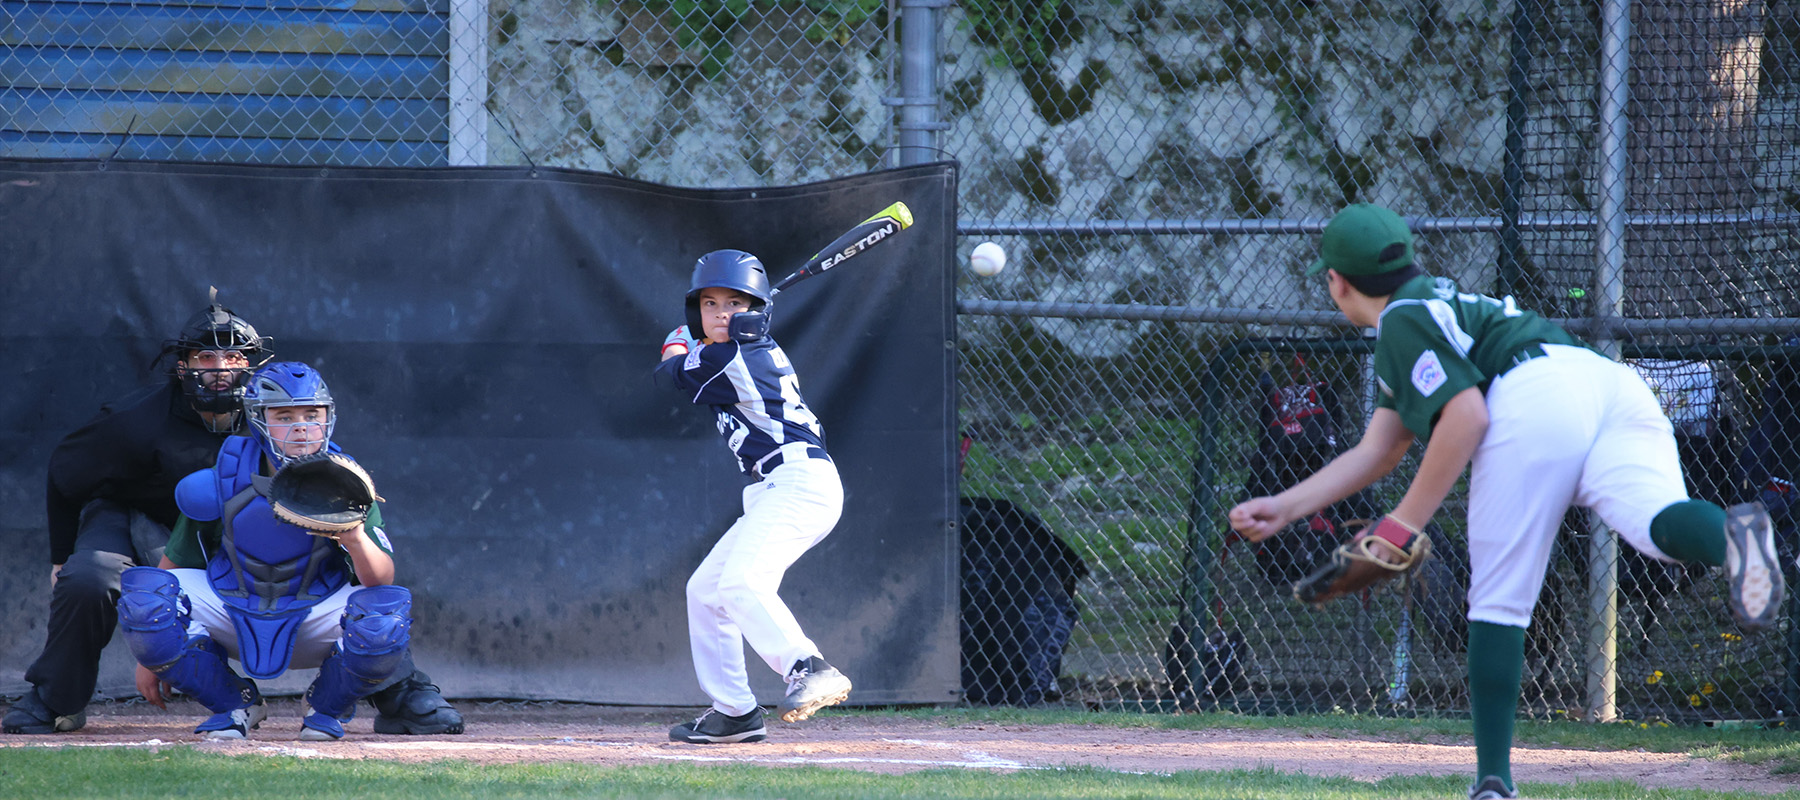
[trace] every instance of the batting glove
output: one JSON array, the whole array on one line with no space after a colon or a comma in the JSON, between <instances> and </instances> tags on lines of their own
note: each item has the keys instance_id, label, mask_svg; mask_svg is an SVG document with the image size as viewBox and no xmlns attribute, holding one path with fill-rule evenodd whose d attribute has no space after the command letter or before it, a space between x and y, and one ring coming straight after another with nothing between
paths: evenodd
<instances>
[{"instance_id":1,"label":"batting glove","mask_svg":"<svg viewBox=\"0 0 1800 800\"><path fill-rule=\"evenodd\" d=\"M664 359L674 355L680 355L696 350L701 345L689 334L687 326L683 324L678 326L665 337L660 354Z\"/></svg>"}]
</instances>

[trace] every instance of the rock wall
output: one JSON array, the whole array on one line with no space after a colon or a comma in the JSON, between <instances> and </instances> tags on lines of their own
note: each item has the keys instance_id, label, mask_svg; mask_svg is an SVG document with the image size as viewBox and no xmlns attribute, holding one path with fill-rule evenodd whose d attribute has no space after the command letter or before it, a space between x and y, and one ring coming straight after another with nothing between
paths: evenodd
<instances>
[{"instance_id":1,"label":"rock wall","mask_svg":"<svg viewBox=\"0 0 1800 800\"><path fill-rule=\"evenodd\" d=\"M941 12L942 148L963 165L960 219L1013 221L1321 219L1348 201L1377 201L1416 215L1483 216L1501 211L1513 1L1445 0L1394 3L1330 0L1067 0L1064 4L978 0ZM853 27L832 24L801 3L757 4L726 29L723 68L708 78L706 44L683 41L672 16L652 4L598 0L494 0L490 107L492 162L569 165L673 184L709 186L800 183L890 165L896 49L882 13ZM1013 256L1007 271L992 279L965 278L964 297L1167 304L1209 307L1330 309L1321 285L1300 276L1314 251L1314 235L1247 233L1160 236L997 236ZM1523 141L1524 212L1588 212L1593 208L1597 31L1590 3L1546 1L1529 56ZM1567 288L1591 285L1594 259L1588 230L1525 233L1518 285L1543 287L1528 303L1557 315L1586 314L1586 305L1562 302ZM1792 206L1794 102L1784 83L1760 94L1764 156L1787 165L1756 176L1763 209ZM1491 233L1441 233L1420 237L1423 264L1477 289L1495 289L1499 239ZM1039 321L1033 327L1081 357L1114 358L1134 348L1151 323ZM1044 32L1048 57L1033 61L1018 45L1020 29L989 21L1012 7L1063 10ZM1755 238L1751 250L1791 249L1793 234L1780 230ZM973 319L966 332L978 343L1000 323Z\"/></svg>"}]
</instances>

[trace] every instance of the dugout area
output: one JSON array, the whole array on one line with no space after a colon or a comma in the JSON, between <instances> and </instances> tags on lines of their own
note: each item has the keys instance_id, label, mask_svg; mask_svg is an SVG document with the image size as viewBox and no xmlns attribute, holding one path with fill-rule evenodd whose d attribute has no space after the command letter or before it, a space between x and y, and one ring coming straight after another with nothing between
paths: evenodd
<instances>
[{"instance_id":1,"label":"dugout area","mask_svg":"<svg viewBox=\"0 0 1800 800\"><path fill-rule=\"evenodd\" d=\"M0 159L0 352L11 369L0 390L0 496L11 510L0 527L10 557L0 564L0 696L23 692L22 672L42 648L49 596L43 502L45 466L53 446L101 406L149 380L159 344L206 303L207 287L274 341L275 358L313 363L339 399L337 441L371 471L383 496L401 582L415 593L414 654L447 695L651 705L703 705L689 660L683 594L686 577L739 511L742 482L706 411L650 384L661 337L680 321L690 266L701 253L729 246L759 254L777 279L850 226L898 200L911 206L916 224L880 248L783 293L775 304L773 334L794 361L846 485L845 512L834 533L791 569L782 593L812 638L857 681L852 704L945 703L958 700L953 264L957 170L942 162L793 187L686 190L574 170L539 168L370 169ZM102 661L101 694L133 696L130 654L115 642ZM780 678L752 661L753 684L766 702L779 697ZM303 689L310 670L263 685L278 694Z\"/></svg>"}]
</instances>

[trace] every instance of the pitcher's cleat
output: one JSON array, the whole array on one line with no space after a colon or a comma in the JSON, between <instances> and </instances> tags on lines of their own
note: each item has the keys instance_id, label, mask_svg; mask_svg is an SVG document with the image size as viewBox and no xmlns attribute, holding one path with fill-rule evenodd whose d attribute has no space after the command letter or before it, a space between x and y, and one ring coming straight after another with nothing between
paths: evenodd
<instances>
[{"instance_id":1,"label":"pitcher's cleat","mask_svg":"<svg viewBox=\"0 0 1800 800\"><path fill-rule=\"evenodd\" d=\"M1778 617L1784 594L1784 577L1778 561L1771 518L1761 502L1751 502L1732 506L1726 509L1725 531L1727 548L1725 566L1729 583L1728 604L1733 617L1742 628L1752 631L1770 627Z\"/></svg>"}]
</instances>

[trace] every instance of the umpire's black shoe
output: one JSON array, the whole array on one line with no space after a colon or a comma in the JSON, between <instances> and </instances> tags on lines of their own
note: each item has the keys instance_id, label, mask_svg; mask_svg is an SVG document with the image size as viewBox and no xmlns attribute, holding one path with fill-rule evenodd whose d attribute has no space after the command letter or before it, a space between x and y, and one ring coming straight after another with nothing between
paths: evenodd
<instances>
[{"instance_id":1,"label":"umpire's black shoe","mask_svg":"<svg viewBox=\"0 0 1800 800\"><path fill-rule=\"evenodd\" d=\"M767 738L762 709L759 707L742 716L730 716L711 708L693 721L674 726L670 731L670 741L701 744L716 743L746 743L763 741Z\"/></svg>"},{"instance_id":2,"label":"umpire's black shoe","mask_svg":"<svg viewBox=\"0 0 1800 800\"><path fill-rule=\"evenodd\" d=\"M378 712L373 724L375 732L381 734L420 735L461 734L465 729L463 717L443 697L440 690L424 672L416 670L409 677L372 695L368 699Z\"/></svg>"},{"instance_id":3,"label":"umpire's black shoe","mask_svg":"<svg viewBox=\"0 0 1800 800\"><path fill-rule=\"evenodd\" d=\"M1764 505L1758 501L1731 506L1726 509L1725 533L1727 547L1725 565L1730 587L1728 605L1735 620L1745 630L1760 630L1773 624L1778 617L1784 594L1784 579L1775 546L1772 521Z\"/></svg>"},{"instance_id":4,"label":"umpire's black shoe","mask_svg":"<svg viewBox=\"0 0 1800 800\"><path fill-rule=\"evenodd\" d=\"M9 710L0 721L0 733L33 735L75 731L85 726L85 709L69 715L58 715L44 704L37 693L36 687L32 686Z\"/></svg>"},{"instance_id":5,"label":"umpire's black shoe","mask_svg":"<svg viewBox=\"0 0 1800 800\"><path fill-rule=\"evenodd\" d=\"M1506 782L1497 776L1489 776L1485 777L1470 788L1470 800L1509 800L1516 797L1514 791L1507 786Z\"/></svg>"}]
</instances>

